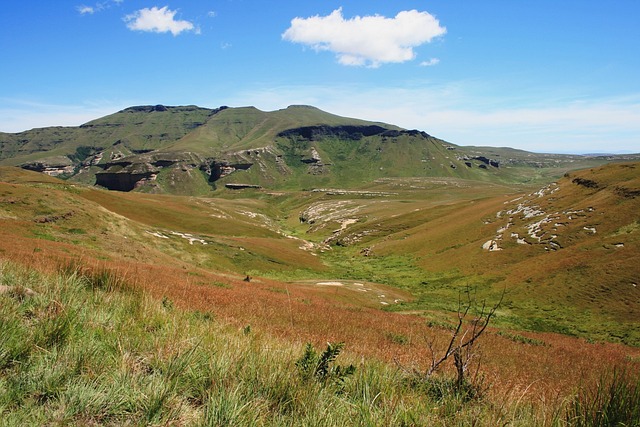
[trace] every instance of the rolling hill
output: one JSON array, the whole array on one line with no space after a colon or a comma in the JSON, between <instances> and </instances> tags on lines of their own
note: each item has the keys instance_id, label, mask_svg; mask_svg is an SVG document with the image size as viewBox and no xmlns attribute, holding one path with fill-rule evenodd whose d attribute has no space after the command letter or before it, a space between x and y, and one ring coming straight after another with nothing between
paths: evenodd
<instances>
[{"instance_id":1,"label":"rolling hill","mask_svg":"<svg viewBox=\"0 0 640 427\"><path fill-rule=\"evenodd\" d=\"M122 265L137 263L189 270L193 268L240 279L248 275L306 287L309 281L352 281L388 287L387 294L406 293L405 297L374 299L373 306L387 310L420 314L440 321L456 310L459 292L471 287L480 297L495 301L505 291L504 303L497 321L502 327L541 332L556 332L593 339L640 345L637 327L640 311L637 295L639 242L638 237L638 163L621 163L572 173L533 192L516 186L453 178L379 178L366 190L323 189L269 192L230 193L216 197L199 197L105 191L10 167L0 169L3 255L25 259L35 252L62 259L82 257Z\"/></svg>"},{"instance_id":2,"label":"rolling hill","mask_svg":"<svg viewBox=\"0 0 640 427\"><path fill-rule=\"evenodd\" d=\"M460 147L416 130L406 130L392 125L337 116L309 106L294 106L267 113L252 107L207 109L194 106L170 107L159 105L131 107L75 128L43 128L15 134L0 134L0 163L46 173L42 175L21 174L12 169L3 169L3 210L5 241L20 240L20 252L42 250L42 243L59 256L91 254L89 258L123 262L178 264L241 277L249 275L302 284L309 280L346 279L387 285L412 295L383 309L427 314L437 318L454 309L461 288L472 287L481 295L494 300L505 289L507 303L499 319L504 326L535 331L548 331L639 345L640 339L633 327L640 316L637 297L637 164L598 166L621 158L536 154L507 148ZM582 172L572 172L579 167L592 167Z\"/></svg>"},{"instance_id":3,"label":"rolling hill","mask_svg":"<svg viewBox=\"0 0 640 427\"><path fill-rule=\"evenodd\" d=\"M0 228L0 294L12 337L10 350L31 363L15 363L13 353L1 353L6 365L0 377L7 385L36 365L51 380L64 364L51 363L54 354L80 354L89 334L93 346L106 345L122 372L145 383L167 377L172 382L174 362L198 353L206 373L212 359L230 368L215 381L239 391L235 378L247 365L244 358L229 366L230 353L258 357L278 355L278 374L291 380L285 388L301 394L293 355L305 343L345 342L360 377L345 389L349 396L364 396L383 379L398 389L377 391L364 414L376 404L388 411L433 401L431 410L414 409L420 420L475 420L516 420L537 425L560 413L576 387L597 383L600 373L615 364L635 373L640 362L640 264L640 163L616 158L535 154L507 148L459 147L419 131L335 116L310 107L296 106L270 113L251 108L148 107L133 107L79 127L38 129L18 134L0 134ZM475 354L483 358L475 379L488 377L492 388L476 402L462 401L457 393L433 397L422 375L432 356L446 345L465 301L474 302L474 316L497 303L499 307ZM44 401L29 398L0 401L0 413L11 405L47 411L52 403L78 397L70 383L85 379L95 387L95 371L108 383L106 365L86 363L55 382L29 383L37 398L44 385L53 390ZM181 406L174 414L199 414L202 405L176 392L158 408ZM23 353L23 342L41 343L41 334L54 336L68 319L69 337L58 334L61 345L46 344ZM282 407L293 403L307 412L306 401L299 396L284 404L279 400L260 412L278 418ZM244 374L260 383L272 369L263 357ZM263 402L253 388L241 402ZM113 318L127 325L122 331L113 330ZM219 383L195 381L208 391ZM137 368L151 362L161 368ZM196 375L189 368L177 376Z\"/></svg>"},{"instance_id":4,"label":"rolling hill","mask_svg":"<svg viewBox=\"0 0 640 427\"><path fill-rule=\"evenodd\" d=\"M131 107L77 127L59 127L36 129L15 134L0 133L0 165L13 165L115 190L179 194L205 195L217 190L246 188L301 189L329 187L358 188L384 177L428 177L441 176L502 183L538 183L571 169L594 166L611 159L600 157L536 154L517 150L457 146L421 131L401 129L392 125L337 116L309 106L294 106L271 112L264 112L252 107L207 109L194 106L157 106Z\"/></svg>"}]
</instances>

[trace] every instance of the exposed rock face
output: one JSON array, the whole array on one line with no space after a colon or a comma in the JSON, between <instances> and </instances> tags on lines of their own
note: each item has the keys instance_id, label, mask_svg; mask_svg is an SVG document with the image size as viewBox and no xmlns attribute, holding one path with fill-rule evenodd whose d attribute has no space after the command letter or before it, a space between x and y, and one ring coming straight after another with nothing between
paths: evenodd
<instances>
[{"instance_id":1,"label":"exposed rock face","mask_svg":"<svg viewBox=\"0 0 640 427\"><path fill-rule=\"evenodd\" d=\"M246 170L250 169L253 165L253 163L233 163L226 161L213 161L210 165L210 173L209 171L210 179L208 179L212 182L229 175L234 172L238 170Z\"/></svg>"},{"instance_id":2,"label":"exposed rock face","mask_svg":"<svg viewBox=\"0 0 640 427\"><path fill-rule=\"evenodd\" d=\"M96 173L96 184L104 187L110 190L123 191L132 191L140 181L152 179L157 175L160 169L148 163L125 164L125 166L121 164L109 164L108 169L104 171Z\"/></svg>"},{"instance_id":3,"label":"exposed rock face","mask_svg":"<svg viewBox=\"0 0 640 427\"><path fill-rule=\"evenodd\" d=\"M491 166L497 168L499 168L500 164L498 160L490 159L484 156L477 156L472 159L477 160L482 162L486 165Z\"/></svg>"},{"instance_id":4,"label":"exposed rock face","mask_svg":"<svg viewBox=\"0 0 640 427\"><path fill-rule=\"evenodd\" d=\"M262 188L261 186L257 185L248 184L232 183L229 183L225 184L226 189L227 188L236 190L239 189L258 189Z\"/></svg>"},{"instance_id":5,"label":"exposed rock face","mask_svg":"<svg viewBox=\"0 0 640 427\"><path fill-rule=\"evenodd\" d=\"M154 181L161 169L169 167L191 168L200 167L205 163L203 159L192 153L152 153L136 156L130 156L119 159L115 159L100 166L105 170L96 173L96 184L104 187L110 190L123 191L130 191L145 183Z\"/></svg>"},{"instance_id":6,"label":"exposed rock face","mask_svg":"<svg viewBox=\"0 0 640 427\"><path fill-rule=\"evenodd\" d=\"M289 129L279 133L277 137L296 138L311 141L317 141L328 138L335 138L357 140L367 137L377 135L387 138L396 138L404 135L415 136L421 136L428 139L429 135L428 133L416 130L401 130L389 129L376 125L361 126L351 125L335 126L320 125L316 126L311 126Z\"/></svg>"},{"instance_id":7,"label":"exposed rock face","mask_svg":"<svg viewBox=\"0 0 640 427\"><path fill-rule=\"evenodd\" d=\"M599 188L599 184L596 182L588 179L580 178L576 178L572 180L572 183L588 188L597 189Z\"/></svg>"},{"instance_id":8,"label":"exposed rock face","mask_svg":"<svg viewBox=\"0 0 640 427\"><path fill-rule=\"evenodd\" d=\"M389 130L383 127L375 125L365 126L335 126L320 125L316 126L309 126L285 130L277 135L279 137L294 138L298 138L310 141L315 141L327 138L334 137L342 139L347 139L358 140L366 136L371 136L381 134Z\"/></svg>"},{"instance_id":9,"label":"exposed rock face","mask_svg":"<svg viewBox=\"0 0 640 427\"><path fill-rule=\"evenodd\" d=\"M70 175L74 173L74 166L72 161L67 156L57 156L30 163L21 164L21 168L43 173L51 176Z\"/></svg>"},{"instance_id":10,"label":"exposed rock face","mask_svg":"<svg viewBox=\"0 0 640 427\"><path fill-rule=\"evenodd\" d=\"M308 173L314 175L318 175L326 173L326 165L323 161L315 147L312 147L310 151L310 157L304 156L301 160L302 162L308 165Z\"/></svg>"}]
</instances>

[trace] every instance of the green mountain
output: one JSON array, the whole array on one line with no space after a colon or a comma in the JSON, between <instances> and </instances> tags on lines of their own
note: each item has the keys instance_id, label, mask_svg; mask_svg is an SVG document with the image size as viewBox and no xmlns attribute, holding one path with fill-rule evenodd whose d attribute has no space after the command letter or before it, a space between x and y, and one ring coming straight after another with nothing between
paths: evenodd
<instances>
[{"instance_id":1,"label":"green mountain","mask_svg":"<svg viewBox=\"0 0 640 427\"><path fill-rule=\"evenodd\" d=\"M550 176L559 176L567 170L602 164L607 158L560 155L542 155L517 150L477 147L461 147L416 130L408 130L387 124L337 116L309 106L294 106L271 112L261 111L253 107L208 109L194 106L157 106L131 107L77 127L50 127L12 134L0 133L0 165L13 165L115 190L199 195L218 190L264 187L270 189L300 189L326 187L357 188L366 187L377 179L391 177L451 177L493 182L524 183L542 182Z\"/></svg>"}]
</instances>

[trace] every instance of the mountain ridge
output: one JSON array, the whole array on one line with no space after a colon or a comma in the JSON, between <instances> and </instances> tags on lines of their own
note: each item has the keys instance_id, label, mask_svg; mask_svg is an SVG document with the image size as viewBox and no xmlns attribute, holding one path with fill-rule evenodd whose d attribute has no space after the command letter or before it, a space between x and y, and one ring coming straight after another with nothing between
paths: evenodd
<instances>
[{"instance_id":1,"label":"mountain ridge","mask_svg":"<svg viewBox=\"0 0 640 427\"><path fill-rule=\"evenodd\" d=\"M226 188L302 188L340 185L351 188L365 186L375 179L396 176L441 176L499 182L539 182L552 175L558 176L568 170L598 165L612 159L631 158L635 156L592 157L569 155L538 154L507 148L479 147L461 147L417 130L408 130L389 124L339 116L308 105L295 105L269 112L252 107L220 107L213 109L192 105L180 106L145 105L130 107L75 127L40 128L14 134L0 133L0 165L13 165L89 184L97 184L113 190L200 195Z\"/></svg>"}]
</instances>

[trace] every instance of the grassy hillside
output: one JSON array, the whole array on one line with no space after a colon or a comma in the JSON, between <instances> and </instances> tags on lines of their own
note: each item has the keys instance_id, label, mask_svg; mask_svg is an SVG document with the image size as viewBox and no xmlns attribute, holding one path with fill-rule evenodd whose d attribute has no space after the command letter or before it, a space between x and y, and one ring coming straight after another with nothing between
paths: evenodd
<instances>
[{"instance_id":1,"label":"grassy hillside","mask_svg":"<svg viewBox=\"0 0 640 427\"><path fill-rule=\"evenodd\" d=\"M380 178L364 190L278 191L253 190L212 198L113 192L91 188L16 168L0 167L0 229L1 287L0 417L7 425L38 424L50 419L61 424L164 424L211 425L231 423L262 425L306 425L313 419L324 425L361 423L367 425L466 425L479 420L482 424L561 425L572 417L570 404L579 385L595 384L603 372L617 365L637 373L640 349L610 341L637 345L637 299L628 280L637 277L637 164L623 164L572 173L540 192L518 186L452 178ZM478 373L469 377L475 397L453 392L451 362L435 377L424 379L430 362L446 348L461 298L492 306L507 289L494 320L474 351L481 362ZM347 344L336 364L356 366L356 372L341 384L305 380L296 363L308 341L321 353L327 342ZM492 239L502 251L486 251L482 245ZM568 215L574 216L540 223L547 215ZM519 244L517 238L531 240L530 231L542 241ZM512 222L500 240L495 233ZM528 227L536 222L548 235ZM562 248L550 249L555 240Z\"/></svg>"},{"instance_id":2,"label":"grassy hillside","mask_svg":"<svg viewBox=\"0 0 640 427\"><path fill-rule=\"evenodd\" d=\"M187 134L204 123L212 115L219 111L194 106L176 107L153 106L130 107L119 112L89 122L79 127L62 127L40 128L14 134L0 133L0 164L14 165L61 156L70 157L72 161L80 162L98 153L102 153L105 161L110 158L112 154L129 155L137 151L157 150Z\"/></svg>"},{"instance_id":3,"label":"grassy hillside","mask_svg":"<svg viewBox=\"0 0 640 427\"><path fill-rule=\"evenodd\" d=\"M360 188L379 178L441 176L494 182L534 184L547 182L569 170L599 165L612 159L604 157L594 157L536 154L504 148L478 147L460 147L415 130L404 130L392 125L337 116L309 106L294 106L266 113L253 107L208 109L194 106L167 107L159 105L132 107L77 127L36 129L15 134L0 134L0 165L15 165L91 185L96 184L112 190L185 195L209 195L213 192L250 185L277 190L331 187Z\"/></svg>"},{"instance_id":4,"label":"grassy hillside","mask_svg":"<svg viewBox=\"0 0 640 427\"><path fill-rule=\"evenodd\" d=\"M0 424L121 425L347 425L570 425L620 409L602 396L613 395L636 419L639 397L636 374L640 360L640 264L640 162L607 163L615 159L535 154L507 148L459 147L419 131L336 116L308 106L295 106L268 113L255 108L133 107L76 128L50 128L0 136L0 164L19 164L44 173L0 165ZM465 304L471 308L460 337L469 336L490 307L498 307L478 345L469 346L466 380L457 385L451 359L431 377L428 368L445 350ZM340 370L312 369L328 342L347 344L337 362ZM623 368L605 381L598 381L615 367ZM579 386L594 392L576 395Z\"/></svg>"},{"instance_id":5,"label":"grassy hillside","mask_svg":"<svg viewBox=\"0 0 640 427\"><path fill-rule=\"evenodd\" d=\"M506 289L505 303L498 320L503 326L534 331L552 331L598 340L614 340L637 346L640 342L637 326L640 310L636 278L640 276L638 230L637 163L615 165L569 174L554 184L520 193L518 187L442 178L380 179L374 190L345 192L329 191L312 193L298 205L287 205L292 211L285 223L295 235L332 248L321 255L337 276L388 284L411 292L415 299L387 307L393 310L419 312L438 318L436 312L455 310L459 291L469 286L484 297L496 299ZM254 273L285 279L281 273L258 270ZM314 271L298 271L299 277L314 277Z\"/></svg>"},{"instance_id":6,"label":"grassy hillside","mask_svg":"<svg viewBox=\"0 0 640 427\"><path fill-rule=\"evenodd\" d=\"M288 129L306 126L317 125L339 126L344 125L370 125L375 123L362 120L343 117L331 114L310 106L291 106L287 108L270 112L265 112L252 107L230 108L213 117L203 126L171 145L168 149L172 151L186 151L195 152L205 156L213 154L223 154L250 149L262 148L272 145L278 133ZM379 124L386 128L397 129L397 127L384 124Z\"/></svg>"},{"instance_id":7,"label":"grassy hillside","mask_svg":"<svg viewBox=\"0 0 640 427\"><path fill-rule=\"evenodd\" d=\"M104 270L65 265L57 273L45 275L0 261L0 339L0 417L4 426L41 425L253 425L257 426L420 425L500 424L550 426L589 422L595 416L633 423L638 415L638 376L620 371L598 386L593 381L598 375L582 378L581 386L595 394L562 394L554 400L528 399L519 388L500 390L482 388L482 394L470 395L454 391L446 375L421 380L418 376L371 358L359 358L349 351L328 362L328 374L308 376L302 362L309 359L302 346L268 335L261 324L234 327L219 319L216 310L198 311L179 309L171 299L154 300L139 291L135 284ZM610 386L616 389L615 401L606 395ZM351 374L339 374L350 364ZM619 359L616 351L607 355Z\"/></svg>"},{"instance_id":8,"label":"grassy hillside","mask_svg":"<svg viewBox=\"0 0 640 427\"><path fill-rule=\"evenodd\" d=\"M109 192L71 184L42 175L10 168L0 169L2 240L0 252L20 257L45 251L63 259L82 255L115 263L129 262L164 265L195 283L207 283L199 271L189 272L194 268L238 279L248 276L269 277L324 296L330 289L337 300L357 299L359 304L394 311L418 313L435 321L446 321L456 309L460 292L470 287L480 297L494 302L507 291L495 325L521 330L564 333L596 341L616 341L638 346L640 338L636 332L640 309L636 296L638 271L637 163L610 166L568 175L555 184L522 193L522 187L453 178L382 178L365 190L257 191L212 198ZM356 294L353 283L368 283L376 292ZM345 280L346 286L337 289L313 284Z\"/></svg>"}]
</instances>

